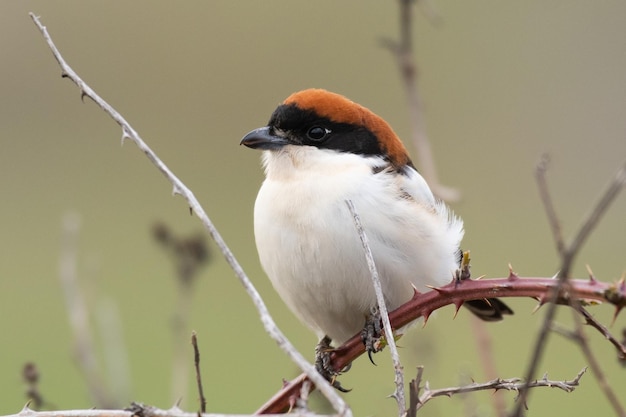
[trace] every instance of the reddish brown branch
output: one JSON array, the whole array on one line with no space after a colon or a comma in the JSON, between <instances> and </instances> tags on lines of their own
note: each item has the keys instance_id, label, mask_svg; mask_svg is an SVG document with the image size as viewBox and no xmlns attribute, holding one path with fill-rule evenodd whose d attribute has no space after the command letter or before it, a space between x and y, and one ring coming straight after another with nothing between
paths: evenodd
<instances>
[{"instance_id":1,"label":"reddish brown branch","mask_svg":"<svg viewBox=\"0 0 626 417\"><path fill-rule=\"evenodd\" d=\"M398 329L421 317L426 321L432 312L447 305L455 305L458 309L467 300L497 297L529 297L537 299L542 304L553 299L553 294L560 280L549 278L523 278L511 273L508 278L457 281L425 293L416 293L410 301L389 314L392 327ZM616 316L626 305L626 285L622 280L618 283L607 283L589 279L583 280L573 279L566 282L560 294L554 300L559 304L569 305L572 300L585 300L610 303L616 307ZM288 383L283 388L258 410L257 414L281 413L289 409L290 399L297 398L302 383L307 376L301 375ZM332 353L332 364L338 372L365 352L360 335L356 335Z\"/></svg>"}]
</instances>

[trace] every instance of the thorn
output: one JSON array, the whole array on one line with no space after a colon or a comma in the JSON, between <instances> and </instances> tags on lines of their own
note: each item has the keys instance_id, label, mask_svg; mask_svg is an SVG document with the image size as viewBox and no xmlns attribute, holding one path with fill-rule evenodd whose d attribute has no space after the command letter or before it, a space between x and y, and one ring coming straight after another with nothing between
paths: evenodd
<instances>
[{"instance_id":1,"label":"thorn","mask_svg":"<svg viewBox=\"0 0 626 417\"><path fill-rule=\"evenodd\" d=\"M426 325L431 313L431 311L427 311L422 314L423 318L423 323L422 327L423 329Z\"/></svg>"},{"instance_id":2,"label":"thorn","mask_svg":"<svg viewBox=\"0 0 626 417\"><path fill-rule=\"evenodd\" d=\"M482 279L486 277L486 274L484 275L479 276L474 279L475 280L477 281Z\"/></svg>"},{"instance_id":3,"label":"thorn","mask_svg":"<svg viewBox=\"0 0 626 417\"><path fill-rule=\"evenodd\" d=\"M560 270L556 272L551 278L551 279L555 280L559 278L560 272Z\"/></svg>"},{"instance_id":4,"label":"thorn","mask_svg":"<svg viewBox=\"0 0 626 417\"><path fill-rule=\"evenodd\" d=\"M610 326L612 327L614 324L619 314L623 308L623 306L616 306L615 310Z\"/></svg>"},{"instance_id":5,"label":"thorn","mask_svg":"<svg viewBox=\"0 0 626 417\"><path fill-rule=\"evenodd\" d=\"M190 205L189 210L190 217L191 216L193 216L193 209Z\"/></svg>"},{"instance_id":6,"label":"thorn","mask_svg":"<svg viewBox=\"0 0 626 417\"><path fill-rule=\"evenodd\" d=\"M419 294L421 294L421 293L417 288L416 286L411 283L411 285L414 291L413 297L414 297Z\"/></svg>"},{"instance_id":7,"label":"thorn","mask_svg":"<svg viewBox=\"0 0 626 417\"><path fill-rule=\"evenodd\" d=\"M84 99L87 95L84 90L81 90L81 100L84 104Z\"/></svg>"},{"instance_id":8,"label":"thorn","mask_svg":"<svg viewBox=\"0 0 626 417\"><path fill-rule=\"evenodd\" d=\"M464 303L462 300L460 301L455 301L454 304L456 309L455 310L453 317L453 319L456 318L458 313L460 309Z\"/></svg>"},{"instance_id":9,"label":"thorn","mask_svg":"<svg viewBox=\"0 0 626 417\"><path fill-rule=\"evenodd\" d=\"M32 399L29 399L22 409L18 414L21 415L33 414L33 410L29 408L30 403L31 405Z\"/></svg>"},{"instance_id":10,"label":"thorn","mask_svg":"<svg viewBox=\"0 0 626 417\"><path fill-rule=\"evenodd\" d=\"M178 398L173 405L169 411L171 412L175 412L182 411L180 407L180 405L182 401L182 397L178 397Z\"/></svg>"},{"instance_id":11,"label":"thorn","mask_svg":"<svg viewBox=\"0 0 626 417\"><path fill-rule=\"evenodd\" d=\"M535 314L545 303L546 302L542 299L540 299L538 303L532 311L531 314Z\"/></svg>"},{"instance_id":12,"label":"thorn","mask_svg":"<svg viewBox=\"0 0 626 417\"><path fill-rule=\"evenodd\" d=\"M514 281L518 279L519 278L517 274L515 273L511 264L509 262L508 266L509 270L509 274L508 279L510 281Z\"/></svg>"},{"instance_id":13,"label":"thorn","mask_svg":"<svg viewBox=\"0 0 626 417\"><path fill-rule=\"evenodd\" d=\"M589 265L587 264L586 263L586 268L589 275L589 279L593 285L597 283L597 281Z\"/></svg>"},{"instance_id":14,"label":"thorn","mask_svg":"<svg viewBox=\"0 0 626 417\"><path fill-rule=\"evenodd\" d=\"M438 287L427 285L427 287L438 292L440 294L448 294L452 291L451 290L444 287Z\"/></svg>"},{"instance_id":15,"label":"thorn","mask_svg":"<svg viewBox=\"0 0 626 417\"><path fill-rule=\"evenodd\" d=\"M131 134L126 127L123 127L122 130L122 136L121 145L123 146L126 140L128 139L132 140L133 138Z\"/></svg>"}]
</instances>

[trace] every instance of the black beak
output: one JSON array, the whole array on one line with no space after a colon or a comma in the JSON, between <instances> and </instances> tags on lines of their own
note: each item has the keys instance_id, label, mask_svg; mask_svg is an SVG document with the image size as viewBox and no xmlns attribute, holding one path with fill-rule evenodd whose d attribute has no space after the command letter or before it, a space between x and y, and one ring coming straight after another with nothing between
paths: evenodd
<instances>
[{"instance_id":1,"label":"black beak","mask_svg":"<svg viewBox=\"0 0 626 417\"><path fill-rule=\"evenodd\" d=\"M245 135L239 143L253 149L272 150L277 150L290 143L287 139L270 133L270 127L263 127L254 130Z\"/></svg>"}]
</instances>

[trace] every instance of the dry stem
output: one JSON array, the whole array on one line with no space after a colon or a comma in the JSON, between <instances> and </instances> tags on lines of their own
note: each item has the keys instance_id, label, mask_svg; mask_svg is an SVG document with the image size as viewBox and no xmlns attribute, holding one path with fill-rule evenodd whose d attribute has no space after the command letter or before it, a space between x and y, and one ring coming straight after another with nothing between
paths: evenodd
<instances>
[{"instance_id":1,"label":"dry stem","mask_svg":"<svg viewBox=\"0 0 626 417\"><path fill-rule=\"evenodd\" d=\"M454 387L431 390L427 381L420 389L421 380L423 375L423 369L419 367L416 379L411 381L411 387L415 392L412 397L412 403L410 409L414 413L407 416L414 417L416 412L425 405L425 403L434 398L441 396L450 397L457 394L487 390L503 390L520 392L521 389L525 389L539 387L551 387L560 389L567 392L572 392L579 384L581 378L586 371L584 367L572 380L566 381L557 381L549 380L546 374L540 379L526 383L519 378L502 379L498 378L484 383L474 383L458 387ZM420 396L419 391L424 391ZM521 400L518 396L517 401Z\"/></svg>"},{"instance_id":2,"label":"dry stem","mask_svg":"<svg viewBox=\"0 0 626 417\"><path fill-rule=\"evenodd\" d=\"M193 347L194 355L194 366L200 405L200 413L206 413L206 398L204 394L201 375L200 368L200 354L197 339L197 334L193 330L191 338L191 343Z\"/></svg>"},{"instance_id":3,"label":"dry stem","mask_svg":"<svg viewBox=\"0 0 626 417\"><path fill-rule=\"evenodd\" d=\"M376 294L379 311L381 316L385 333L386 341L391 353L391 357L394 365L394 371L395 392L391 395L396 400L398 408L398 416L403 417L406 412L406 404L404 394L404 380L403 369L395 341L394 335L389 318L381 283L371 250L368 238L362 226L360 218L351 200L347 200L346 203L351 213L365 253L367 263L371 276Z\"/></svg>"},{"instance_id":4,"label":"dry stem","mask_svg":"<svg viewBox=\"0 0 626 417\"><path fill-rule=\"evenodd\" d=\"M260 295L210 219L190 189L186 187L149 147L120 113L119 113L88 86L65 61L53 42L46 29L35 14L29 13L31 18L40 31L61 68L62 76L69 79L78 86L82 97L86 96L90 98L122 128L122 143L127 139L133 141L136 145L166 178L173 186L173 193L181 195L189 206L192 212L196 214L216 244L229 265L244 287L254 304L266 331L279 346L290 358L313 382L334 407L340 415L351 416L352 412L346 403L336 391L296 349L277 326Z\"/></svg>"}]
</instances>

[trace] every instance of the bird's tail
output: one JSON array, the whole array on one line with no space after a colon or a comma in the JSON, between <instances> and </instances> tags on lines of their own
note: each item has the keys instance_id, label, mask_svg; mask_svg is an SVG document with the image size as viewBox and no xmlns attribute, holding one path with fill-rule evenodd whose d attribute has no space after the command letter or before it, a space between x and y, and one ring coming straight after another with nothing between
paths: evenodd
<instances>
[{"instance_id":1,"label":"bird's tail","mask_svg":"<svg viewBox=\"0 0 626 417\"><path fill-rule=\"evenodd\" d=\"M490 298L488 299L484 299L470 300L465 302L464 305L466 307L479 318L485 321L498 321L503 319L503 315L512 315L514 311L503 302L496 298Z\"/></svg>"}]
</instances>

